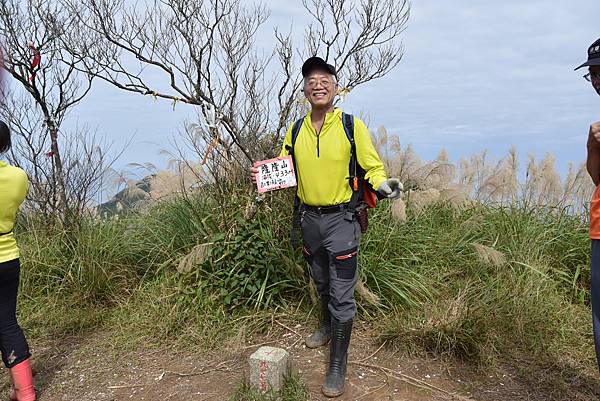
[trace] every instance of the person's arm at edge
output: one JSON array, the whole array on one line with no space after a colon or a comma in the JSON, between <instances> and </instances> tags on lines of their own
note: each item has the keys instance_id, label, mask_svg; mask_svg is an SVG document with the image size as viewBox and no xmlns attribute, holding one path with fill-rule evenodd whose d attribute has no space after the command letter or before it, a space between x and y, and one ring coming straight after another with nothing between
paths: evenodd
<instances>
[{"instance_id":1,"label":"person's arm at edge","mask_svg":"<svg viewBox=\"0 0 600 401\"><path fill-rule=\"evenodd\" d=\"M597 187L600 183L600 121L591 125L590 128L587 145L587 157L586 164L587 170L593 181Z\"/></svg>"}]
</instances>

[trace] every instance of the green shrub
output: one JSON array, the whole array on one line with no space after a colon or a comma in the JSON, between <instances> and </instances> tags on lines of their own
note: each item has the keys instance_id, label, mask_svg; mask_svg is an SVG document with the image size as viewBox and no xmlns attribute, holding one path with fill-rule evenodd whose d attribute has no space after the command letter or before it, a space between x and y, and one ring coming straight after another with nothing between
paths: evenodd
<instances>
[{"instance_id":1,"label":"green shrub","mask_svg":"<svg viewBox=\"0 0 600 401\"><path fill-rule=\"evenodd\" d=\"M303 264L290 248L286 238L278 238L267 216L263 212L250 221L246 221L239 211L231 216L229 232L218 233L208 238L210 246L205 259L191 270L188 274L182 276L181 284L184 293L196 299L207 293L213 294L213 302L231 308L242 306L250 306L254 308L267 308L282 302L284 297L299 293L305 289L309 279L304 273Z\"/></svg>"}]
</instances>

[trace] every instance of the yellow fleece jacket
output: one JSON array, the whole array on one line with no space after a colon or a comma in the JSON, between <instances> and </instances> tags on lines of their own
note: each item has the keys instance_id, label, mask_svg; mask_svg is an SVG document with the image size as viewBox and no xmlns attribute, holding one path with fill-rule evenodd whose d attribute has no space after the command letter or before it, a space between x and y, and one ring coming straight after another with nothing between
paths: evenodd
<instances>
[{"instance_id":1,"label":"yellow fleece jacket","mask_svg":"<svg viewBox=\"0 0 600 401\"><path fill-rule=\"evenodd\" d=\"M295 143L294 150L295 167L298 184L297 193L302 203L313 206L329 206L349 202L352 192L349 182L349 167L351 152L351 147L343 127L341 110L336 108L333 112L327 114L322 127L318 135L311 123L311 112L305 117ZM376 189L387 177L383 164L373 145L370 135L366 126L359 118L354 117L354 137L356 148L357 159L360 165L366 172L365 179ZM291 147L292 141L292 126L286 133L280 156L288 155L287 147Z\"/></svg>"},{"instance_id":2,"label":"yellow fleece jacket","mask_svg":"<svg viewBox=\"0 0 600 401\"><path fill-rule=\"evenodd\" d=\"M24 200L27 194L28 186L28 179L26 173L21 169L17 167L11 166L0 160L0 263L10 261L19 258L19 251L12 231L15 223L17 210Z\"/></svg>"}]
</instances>

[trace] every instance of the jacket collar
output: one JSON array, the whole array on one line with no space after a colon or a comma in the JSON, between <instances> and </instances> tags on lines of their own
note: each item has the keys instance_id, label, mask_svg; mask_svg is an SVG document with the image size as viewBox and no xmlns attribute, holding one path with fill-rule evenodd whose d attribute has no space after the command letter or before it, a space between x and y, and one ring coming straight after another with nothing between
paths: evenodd
<instances>
[{"instance_id":1,"label":"jacket collar","mask_svg":"<svg viewBox=\"0 0 600 401\"><path fill-rule=\"evenodd\" d=\"M342 110L338 108L333 108L335 109L331 112L326 113L326 114L321 131L321 135L322 134L326 131L326 129L337 121L341 121ZM312 129L311 117L312 119L312 111L311 109L306 116L308 120L309 125Z\"/></svg>"}]
</instances>

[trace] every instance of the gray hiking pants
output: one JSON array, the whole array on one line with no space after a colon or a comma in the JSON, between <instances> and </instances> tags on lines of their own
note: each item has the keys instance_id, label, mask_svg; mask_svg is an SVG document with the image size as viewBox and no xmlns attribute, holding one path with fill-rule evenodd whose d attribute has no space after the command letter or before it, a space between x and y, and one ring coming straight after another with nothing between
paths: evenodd
<instances>
[{"instance_id":1,"label":"gray hiking pants","mask_svg":"<svg viewBox=\"0 0 600 401\"><path fill-rule=\"evenodd\" d=\"M347 219L347 213L343 211L327 214L320 214L315 211L302 211L303 253L310 267L311 274L322 302L326 302L332 317L341 322L346 322L354 318L356 311L354 292L358 276L358 250L361 234L359 223L353 215L351 220Z\"/></svg>"}]
</instances>

